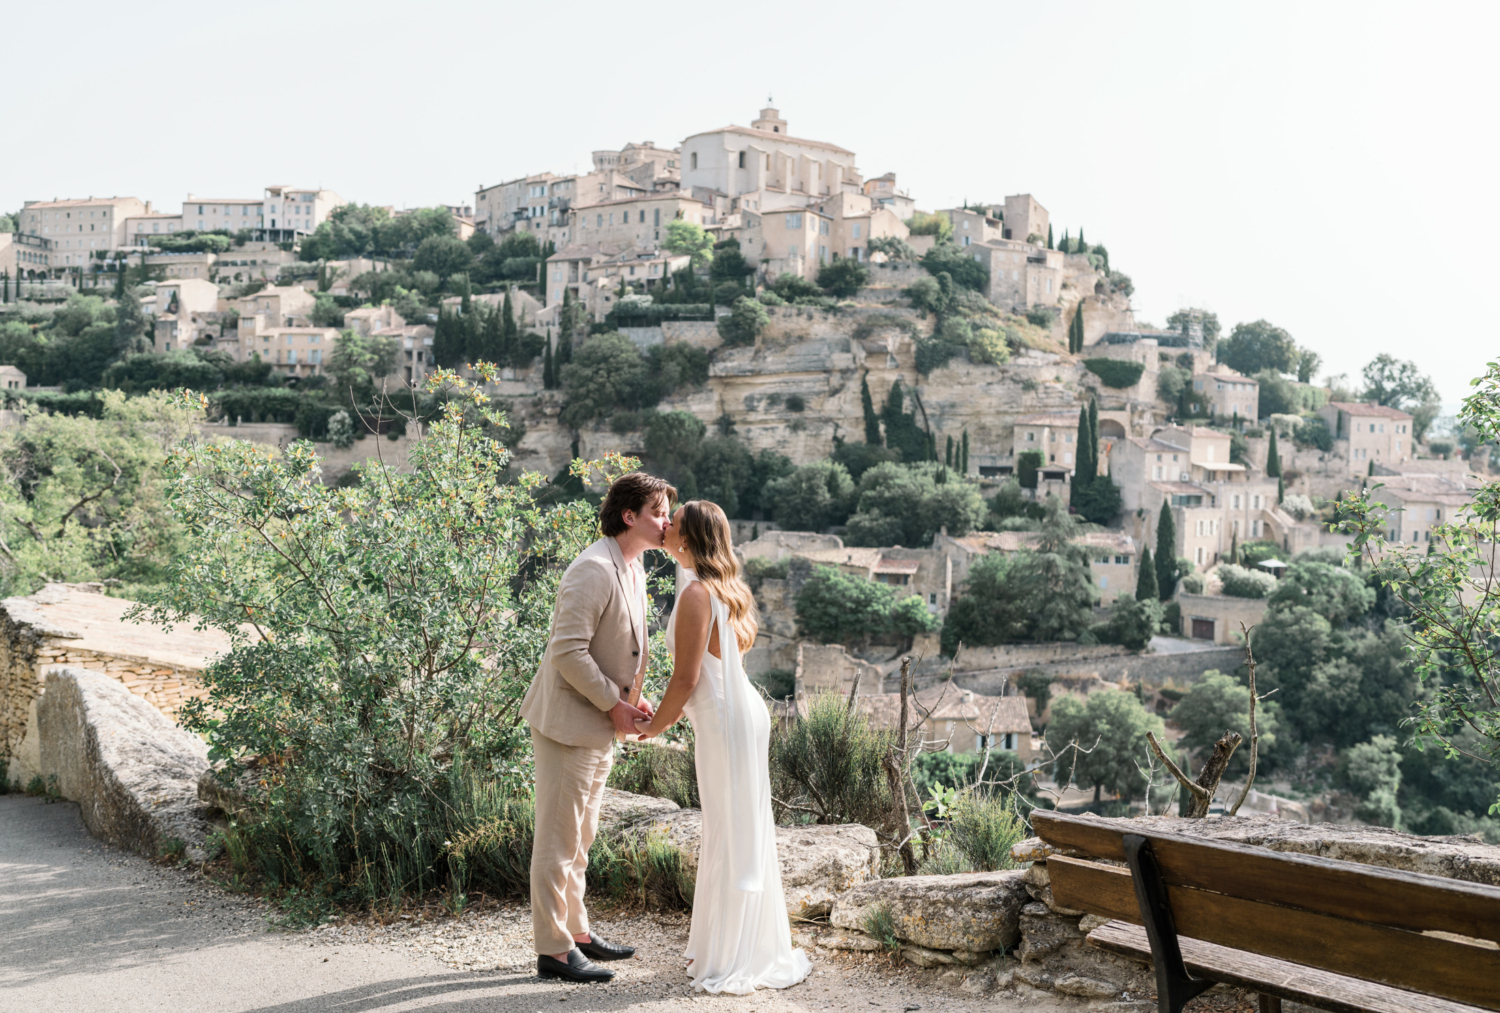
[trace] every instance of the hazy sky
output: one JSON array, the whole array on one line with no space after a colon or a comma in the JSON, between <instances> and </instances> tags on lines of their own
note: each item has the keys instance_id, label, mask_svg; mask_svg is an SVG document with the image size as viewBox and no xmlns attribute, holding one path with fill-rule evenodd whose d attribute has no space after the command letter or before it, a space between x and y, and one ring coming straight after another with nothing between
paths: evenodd
<instances>
[{"instance_id":1,"label":"hazy sky","mask_svg":"<svg viewBox=\"0 0 1500 1013\"><path fill-rule=\"evenodd\" d=\"M1205 305L1226 325L1266 317L1323 354L1328 372L1352 374L1379 351L1417 360L1453 402L1496 351L1496 315L1488 309L1500 242L1494 186L1497 6L1477 3L1158 4L1078 3L688 5L663 9L614 4L263 2L243 5L109 2L12 7L4 17L11 100L0 155L0 210L14 211L23 200L128 193L175 211L188 192L217 197L257 196L266 184L325 185L349 200L402 206L472 202L474 188L535 171L587 169L590 151L645 139L672 146L691 132L750 120L770 94L795 134L852 148L866 177L892 171L924 210L1029 191L1049 209L1057 231L1082 227L1135 282L1137 319L1160 324L1179 305Z\"/></svg>"}]
</instances>

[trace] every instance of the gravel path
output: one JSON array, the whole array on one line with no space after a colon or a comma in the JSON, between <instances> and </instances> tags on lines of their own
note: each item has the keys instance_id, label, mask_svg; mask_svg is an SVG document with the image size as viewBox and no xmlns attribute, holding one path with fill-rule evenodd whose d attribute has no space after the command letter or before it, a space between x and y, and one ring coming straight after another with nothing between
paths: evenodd
<instances>
[{"instance_id":1,"label":"gravel path","mask_svg":"<svg viewBox=\"0 0 1500 1013\"><path fill-rule=\"evenodd\" d=\"M687 939L687 917L679 914L602 914L595 917L596 932L639 947L639 958L613 964L618 977L606 986L572 986L536 978L528 914L523 906L505 905L456 917L330 926L303 932L278 931L267 923L268 908L253 899L231 895L193 873L164 868L92 840L72 804L3 795L0 811L0 1013L86 1010L101 1013L198 1010L232 1013L308 1013L312 1011L480 1013L486 1011L601 1013L690 1009L769 1013L835 1010L940 1013L994 1013L1147 1009L1094 1003L1039 992L972 994L959 971L921 970L880 957L817 949L814 934L800 933L814 963L813 976L795 988L744 997L692 995L679 957Z\"/></svg>"}]
</instances>

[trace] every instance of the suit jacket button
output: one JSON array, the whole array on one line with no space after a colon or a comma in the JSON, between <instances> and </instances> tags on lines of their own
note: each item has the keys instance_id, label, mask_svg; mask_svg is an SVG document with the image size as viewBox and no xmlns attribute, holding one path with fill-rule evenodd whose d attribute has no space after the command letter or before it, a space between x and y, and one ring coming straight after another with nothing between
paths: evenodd
<instances>
[{"instance_id":1,"label":"suit jacket button","mask_svg":"<svg viewBox=\"0 0 1500 1013\"><path fill-rule=\"evenodd\" d=\"M634 651L631 653L635 656L639 656L639 651Z\"/></svg>"}]
</instances>

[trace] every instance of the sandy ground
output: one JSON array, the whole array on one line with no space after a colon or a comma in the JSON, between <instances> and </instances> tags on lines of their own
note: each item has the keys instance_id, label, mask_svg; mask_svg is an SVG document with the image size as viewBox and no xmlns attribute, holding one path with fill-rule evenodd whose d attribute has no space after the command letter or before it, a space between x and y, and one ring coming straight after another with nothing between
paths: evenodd
<instances>
[{"instance_id":1,"label":"sandy ground","mask_svg":"<svg viewBox=\"0 0 1500 1013\"><path fill-rule=\"evenodd\" d=\"M1106 1010L1135 1013L1153 1006L1080 1000L1028 989L979 994L965 990L966 971L923 970L876 955L851 955L815 947L816 930L799 934L814 962L814 975L796 987L744 997L692 995L680 958L689 925L684 914L597 912L594 931L640 948L637 958L612 964L618 975L609 985L571 986L535 977L527 909L518 905L494 905L462 915L326 926L312 931L282 931L271 925L263 903L225 892L195 873L159 866L91 839L72 804L3 795L0 811L0 1013L85 1010L106 1013L197 1010L254 1013L449 1011L457 1013L488 1011L603 1013L616 1010L699 1009L767 1013L841 1010L940 1013L993 1013ZM1226 1001L1220 1009L1246 1008Z\"/></svg>"}]
</instances>

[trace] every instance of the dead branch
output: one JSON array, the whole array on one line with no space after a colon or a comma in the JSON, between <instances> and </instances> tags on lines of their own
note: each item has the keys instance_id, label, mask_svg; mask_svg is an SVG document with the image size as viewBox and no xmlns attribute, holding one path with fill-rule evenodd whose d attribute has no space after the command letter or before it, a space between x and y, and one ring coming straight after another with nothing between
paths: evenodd
<instances>
[{"instance_id":1,"label":"dead branch","mask_svg":"<svg viewBox=\"0 0 1500 1013\"><path fill-rule=\"evenodd\" d=\"M856 669L848 698L846 710L846 716L852 716L856 703L857 695L860 684L862 673L859 669Z\"/></svg>"},{"instance_id":2,"label":"dead branch","mask_svg":"<svg viewBox=\"0 0 1500 1013\"><path fill-rule=\"evenodd\" d=\"M914 875L917 871L917 863L910 841L910 814L907 802L906 783L907 773L895 758L898 753L907 764L908 713L909 695L911 680L911 657L902 660L901 671L900 706L897 743L894 751L888 749L884 762L885 769L896 806L898 824L907 837L900 846L899 852L907 875Z\"/></svg>"},{"instance_id":3,"label":"dead branch","mask_svg":"<svg viewBox=\"0 0 1500 1013\"><path fill-rule=\"evenodd\" d=\"M1215 743L1214 750L1205 763L1198 779L1198 785L1204 794L1193 793L1193 803L1189 812L1182 814L1190 818L1201 818L1207 815L1210 803L1216 792L1224 772L1233 753L1243 739L1237 732L1228 731Z\"/></svg>"},{"instance_id":4,"label":"dead branch","mask_svg":"<svg viewBox=\"0 0 1500 1013\"><path fill-rule=\"evenodd\" d=\"M1147 732L1147 738L1151 749L1162 762L1168 771L1181 785L1189 791L1195 803L1201 801L1203 810L1206 814L1210 797L1203 787L1189 779L1188 777L1164 751L1156 739L1153 732Z\"/></svg>"},{"instance_id":5,"label":"dead branch","mask_svg":"<svg viewBox=\"0 0 1500 1013\"><path fill-rule=\"evenodd\" d=\"M1244 637L1247 662L1250 699L1249 704L1249 724L1250 740L1249 771L1246 784L1239 796L1227 810L1227 815L1235 817L1251 790L1256 778L1258 754L1258 733L1256 719L1257 694L1255 673L1256 666L1251 643L1251 631L1254 627L1247 629L1241 621L1242 633Z\"/></svg>"}]
</instances>

